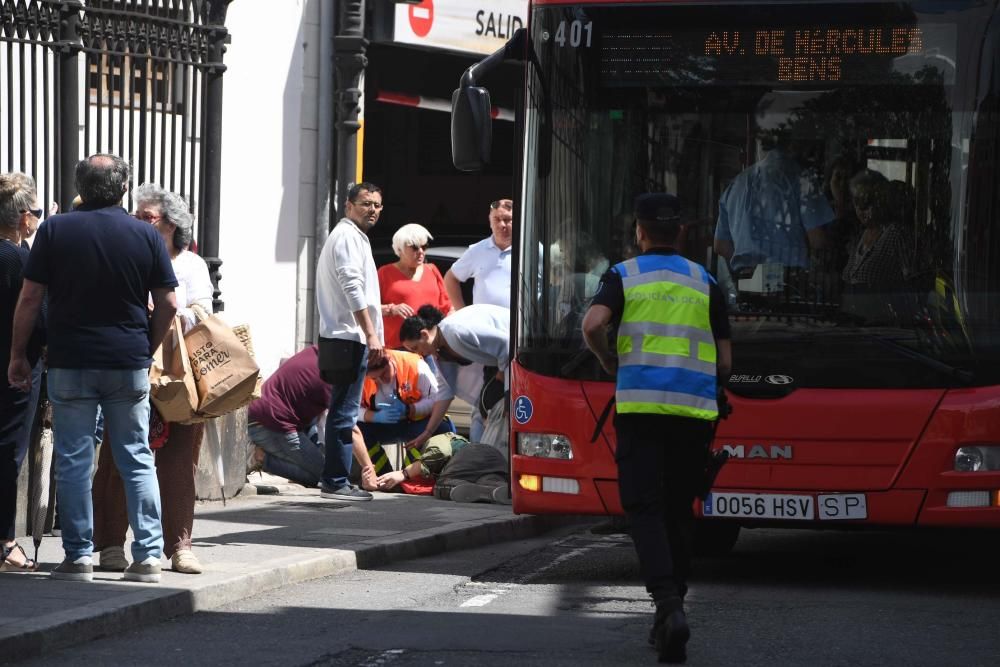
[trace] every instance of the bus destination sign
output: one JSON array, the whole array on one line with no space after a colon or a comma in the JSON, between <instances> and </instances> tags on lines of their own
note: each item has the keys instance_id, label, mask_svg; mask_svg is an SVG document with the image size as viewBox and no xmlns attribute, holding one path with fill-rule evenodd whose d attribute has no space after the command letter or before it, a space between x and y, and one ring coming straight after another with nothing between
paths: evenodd
<instances>
[{"instance_id":1,"label":"bus destination sign","mask_svg":"<svg viewBox=\"0 0 1000 667\"><path fill-rule=\"evenodd\" d=\"M606 85L648 85L655 81L663 85L757 85L850 83L872 85L918 83L933 75L938 83L953 83L956 43L955 26L940 24L925 25L760 27L748 29L711 29L677 32L644 31L636 34L605 34L601 44L603 77Z\"/></svg>"},{"instance_id":2,"label":"bus destination sign","mask_svg":"<svg viewBox=\"0 0 1000 667\"><path fill-rule=\"evenodd\" d=\"M777 60L777 81L841 81L843 58L863 58L867 56L882 57L887 56L924 55L923 31L917 27L871 28L824 28L793 30L756 30L752 34L737 32L709 32L704 41L704 55L710 57L758 58L762 56Z\"/></svg>"}]
</instances>

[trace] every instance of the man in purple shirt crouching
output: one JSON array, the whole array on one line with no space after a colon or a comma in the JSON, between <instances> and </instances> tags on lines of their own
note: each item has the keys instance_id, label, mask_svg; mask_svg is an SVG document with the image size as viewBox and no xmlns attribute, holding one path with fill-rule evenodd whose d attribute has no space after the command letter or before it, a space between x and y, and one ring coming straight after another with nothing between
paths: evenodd
<instances>
[{"instance_id":1,"label":"man in purple shirt crouching","mask_svg":"<svg viewBox=\"0 0 1000 667\"><path fill-rule=\"evenodd\" d=\"M332 386L322 380L318 366L318 346L313 345L305 348L284 362L263 384L260 398L249 405L249 434L252 441L267 453L263 469L311 488L316 486L322 476L325 460L324 448L316 441L315 421L328 408Z\"/></svg>"}]
</instances>

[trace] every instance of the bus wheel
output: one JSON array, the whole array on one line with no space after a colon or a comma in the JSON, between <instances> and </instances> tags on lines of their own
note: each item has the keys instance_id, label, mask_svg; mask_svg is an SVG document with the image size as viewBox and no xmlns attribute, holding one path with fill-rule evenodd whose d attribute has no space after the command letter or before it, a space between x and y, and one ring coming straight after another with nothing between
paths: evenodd
<instances>
[{"instance_id":1,"label":"bus wheel","mask_svg":"<svg viewBox=\"0 0 1000 667\"><path fill-rule=\"evenodd\" d=\"M725 556L729 554L737 542L741 528L740 524L729 521L720 521L703 520L695 522L694 537L694 550L696 555L703 556Z\"/></svg>"}]
</instances>

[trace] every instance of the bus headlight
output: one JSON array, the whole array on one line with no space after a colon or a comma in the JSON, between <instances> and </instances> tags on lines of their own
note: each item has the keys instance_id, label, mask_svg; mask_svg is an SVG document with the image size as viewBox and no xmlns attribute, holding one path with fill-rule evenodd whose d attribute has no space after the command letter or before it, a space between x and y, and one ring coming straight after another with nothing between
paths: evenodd
<instances>
[{"instance_id":1,"label":"bus headlight","mask_svg":"<svg viewBox=\"0 0 1000 667\"><path fill-rule=\"evenodd\" d=\"M567 460L572 459L572 448L569 439L562 435L531 433L518 433L517 444L518 453L526 456L561 459Z\"/></svg>"},{"instance_id":2,"label":"bus headlight","mask_svg":"<svg viewBox=\"0 0 1000 667\"><path fill-rule=\"evenodd\" d=\"M960 472L995 471L1000 470L1000 446L965 446L958 449L955 456L954 469Z\"/></svg>"}]
</instances>

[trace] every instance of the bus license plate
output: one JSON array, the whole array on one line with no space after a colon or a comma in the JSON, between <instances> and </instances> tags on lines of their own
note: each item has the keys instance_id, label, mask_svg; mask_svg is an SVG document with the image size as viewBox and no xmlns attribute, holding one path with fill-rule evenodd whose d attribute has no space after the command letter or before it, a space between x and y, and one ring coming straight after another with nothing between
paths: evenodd
<instances>
[{"instance_id":1,"label":"bus license plate","mask_svg":"<svg viewBox=\"0 0 1000 667\"><path fill-rule=\"evenodd\" d=\"M814 497L805 495L759 494L719 493L710 493L703 504L703 515L707 517L732 517L764 519L814 520Z\"/></svg>"}]
</instances>

